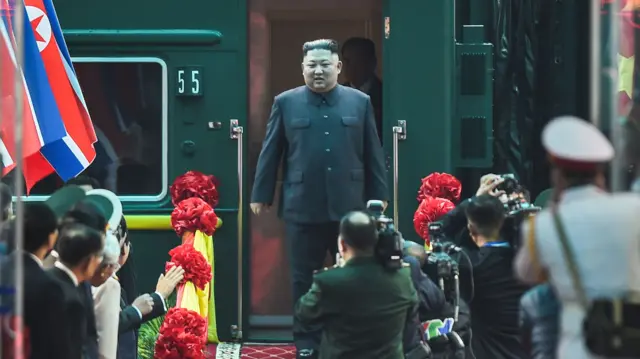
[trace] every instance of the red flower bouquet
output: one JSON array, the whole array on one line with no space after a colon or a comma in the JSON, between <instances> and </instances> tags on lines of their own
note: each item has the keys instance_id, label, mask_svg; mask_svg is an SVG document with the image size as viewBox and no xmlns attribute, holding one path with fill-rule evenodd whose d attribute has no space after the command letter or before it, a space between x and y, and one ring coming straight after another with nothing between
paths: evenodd
<instances>
[{"instance_id":1,"label":"red flower bouquet","mask_svg":"<svg viewBox=\"0 0 640 359\"><path fill-rule=\"evenodd\" d=\"M176 178L170 189L171 196L173 205L175 206L182 201L189 198L196 197L202 199L213 208L217 207L219 196L218 189L218 181L216 177L212 175L208 175L195 171L189 171L184 174Z\"/></svg>"},{"instance_id":2,"label":"red flower bouquet","mask_svg":"<svg viewBox=\"0 0 640 359\"><path fill-rule=\"evenodd\" d=\"M204 290L206 285L212 280L212 269L206 258L190 244L183 244L171 250L169 254L171 257L171 261L166 263L165 268L165 272L175 266L181 266L185 271L182 283L189 281L193 283L199 289Z\"/></svg>"},{"instance_id":3,"label":"red flower bouquet","mask_svg":"<svg viewBox=\"0 0 640 359\"><path fill-rule=\"evenodd\" d=\"M205 350L206 346L207 326L206 321L196 312L182 308L170 308L165 317L155 347L155 359L205 359L206 355Z\"/></svg>"},{"instance_id":4,"label":"red flower bouquet","mask_svg":"<svg viewBox=\"0 0 640 359\"><path fill-rule=\"evenodd\" d=\"M179 202L178 204L174 209L171 215L171 222L172 226L179 237L182 237L185 232L195 232L199 230L207 235L211 236L215 231L218 219L212 207L199 197L192 197Z\"/></svg>"},{"instance_id":5,"label":"red flower bouquet","mask_svg":"<svg viewBox=\"0 0 640 359\"><path fill-rule=\"evenodd\" d=\"M422 179L422 183L418 192L417 200L421 202L428 197L438 197L447 199L453 202L458 202L461 195L461 182L451 174L434 172Z\"/></svg>"},{"instance_id":6,"label":"red flower bouquet","mask_svg":"<svg viewBox=\"0 0 640 359\"><path fill-rule=\"evenodd\" d=\"M426 244L430 244L428 229L429 224L440 219L444 215L456 207L450 200L444 198L426 197L420 204L414 215L413 221L416 232L424 239Z\"/></svg>"}]
</instances>

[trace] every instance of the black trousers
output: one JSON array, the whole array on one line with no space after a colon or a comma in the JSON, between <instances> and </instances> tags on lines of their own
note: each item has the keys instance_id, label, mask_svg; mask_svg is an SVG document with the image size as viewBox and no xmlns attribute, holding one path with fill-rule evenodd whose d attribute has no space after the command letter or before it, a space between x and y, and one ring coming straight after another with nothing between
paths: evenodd
<instances>
[{"instance_id":1,"label":"black trousers","mask_svg":"<svg viewBox=\"0 0 640 359\"><path fill-rule=\"evenodd\" d=\"M309 291L312 283L314 271L322 269L328 252L334 260L337 252L337 242L339 227L339 222L315 223L295 223L287 222L286 227L286 237L291 270L293 303L294 307L299 298ZM320 343L321 327L314 327L304 326L294 317L293 335L295 344L298 349L318 349Z\"/></svg>"}]
</instances>

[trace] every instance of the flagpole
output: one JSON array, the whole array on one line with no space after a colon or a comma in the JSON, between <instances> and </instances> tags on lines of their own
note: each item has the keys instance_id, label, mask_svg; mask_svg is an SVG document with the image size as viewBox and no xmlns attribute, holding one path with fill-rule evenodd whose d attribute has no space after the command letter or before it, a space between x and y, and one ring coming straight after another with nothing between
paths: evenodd
<instances>
[{"instance_id":1,"label":"flagpole","mask_svg":"<svg viewBox=\"0 0 640 359\"><path fill-rule=\"evenodd\" d=\"M16 166L14 170L14 177L15 181L14 188L16 199L15 224L15 236L14 241L16 253L21 253L24 247L23 241L24 231L24 204L22 199L24 183L23 164L23 93L22 70L24 63L24 15L26 11L24 5L24 0L15 0L14 30L16 47L16 60L17 64L14 77L15 93L14 91L15 105L15 120L14 124L15 134L15 158ZM23 255L16 255L15 286L16 290L15 295L15 316L17 319L14 341L15 355L16 359L23 359L24 355L23 326L24 278L23 272L24 268Z\"/></svg>"}]
</instances>

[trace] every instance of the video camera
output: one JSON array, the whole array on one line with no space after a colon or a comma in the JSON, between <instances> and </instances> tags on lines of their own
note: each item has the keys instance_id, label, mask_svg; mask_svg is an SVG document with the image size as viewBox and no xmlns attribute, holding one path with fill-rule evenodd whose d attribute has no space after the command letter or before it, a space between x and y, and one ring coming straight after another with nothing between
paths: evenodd
<instances>
[{"instance_id":1,"label":"video camera","mask_svg":"<svg viewBox=\"0 0 640 359\"><path fill-rule=\"evenodd\" d=\"M461 252L461 248L455 245L451 242L447 242L443 229L443 222L433 222L429 224L428 231L432 247L432 251L428 254L427 265L429 269L435 269L435 276L438 280L437 281L440 288L448 299L453 297L454 313L453 321L458 322L460 297L459 280L460 273L458 263L449 255Z\"/></svg>"},{"instance_id":2,"label":"video camera","mask_svg":"<svg viewBox=\"0 0 640 359\"><path fill-rule=\"evenodd\" d=\"M507 217L516 217L524 215L527 216L541 210L541 208L533 205L528 201L524 194L525 188L519 183L514 174L503 174L499 176L504 180L496 189L504 192L507 200L504 204L505 210Z\"/></svg>"},{"instance_id":3,"label":"video camera","mask_svg":"<svg viewBox=\"0 0 640 359\"><path fill-rule=\"evenodd\" d=\"M504 180L497 188L497 189L505 192L506 201L503 200L504 204L506 219L501 232L501 237L508 241L515 251L520 245L519 240L521 223L530 216L534 215L542 209L530 203L525 196L525 189L517 180L514 174L504 174L499 176Z\"/></svg>"},{"instance_id":4,"label":"video camera","mask_svg":"<svg viewBox=\"0 0 640 359\"><path fill-rule=\"evenodd\" d=\"M375 250L375 255L384 267L389 270L397 270L402 267L403 245L403 240L401 234L396 230L392 219L385 216L383 212L384 208L383 202L378 200L371 200L367 202L367 210L376 222L378 231L378 239Z\"/></svg>"}]
</instances>

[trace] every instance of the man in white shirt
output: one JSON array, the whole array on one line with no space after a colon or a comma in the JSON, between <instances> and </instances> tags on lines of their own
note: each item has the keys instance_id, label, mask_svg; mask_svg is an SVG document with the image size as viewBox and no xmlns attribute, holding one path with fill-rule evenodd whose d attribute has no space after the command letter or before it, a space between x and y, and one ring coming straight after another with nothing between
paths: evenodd
<instances>
[{"instance_id":1,"label":"man in white shirt","mask_svg":"<svg viewBox=\"0 0 640 359\"><path fill-rule=\"evenodd\" d=\"M515 263L516 274L524 281L533 284L548 282L554 289L561 306L560 321L560 335L556 357L563 359L587 359L595 357L586 346L584 324L586 309L595 300L607 300L623 298L628 294L640 292L640 223L637 218L640 211L640 198L637 194L627 193L610 194L605 191L605 167L615 156L614 148L607 138L592 124L574 117L567 116L553 119L543 131L542 141L551 161L554 193L551 206L540 212L522 227L523 242Z\"/></svg>"}]
</instances>

